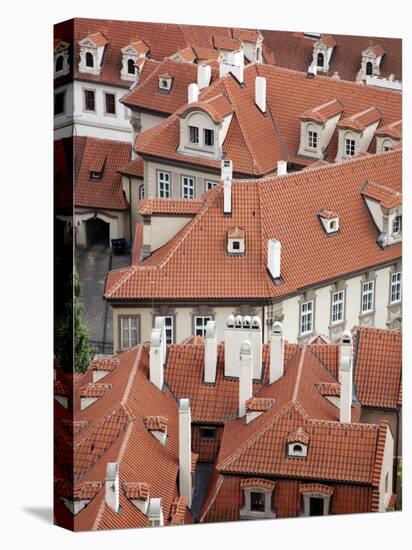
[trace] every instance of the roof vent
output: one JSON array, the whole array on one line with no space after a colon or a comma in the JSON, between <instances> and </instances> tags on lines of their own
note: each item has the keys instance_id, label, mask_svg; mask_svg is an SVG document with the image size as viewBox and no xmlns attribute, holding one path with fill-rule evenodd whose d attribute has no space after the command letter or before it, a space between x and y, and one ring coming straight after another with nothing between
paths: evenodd
<instances>
[{"instance_id":1,"label":"roof vent","mask_svg":"<svg viewBox=\"0 0 412 550\"><path fill-rule=\"evenodd\" d=\"M267 258L268 263L267 267L273 279L277 279L280 278L281 268L281 245L280 241L273 239L269 239L268 242L268 260Z\"/></svg>"}]
</instances>

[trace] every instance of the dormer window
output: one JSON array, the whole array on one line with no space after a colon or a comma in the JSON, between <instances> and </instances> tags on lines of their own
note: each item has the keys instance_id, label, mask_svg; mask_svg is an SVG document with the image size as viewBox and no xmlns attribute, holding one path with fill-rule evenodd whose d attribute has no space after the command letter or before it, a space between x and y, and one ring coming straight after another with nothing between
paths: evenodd
<instances>
[{"instance_id":1,"label":"dormer window","mask_svg":"<svg viewBox=\"0 0 412 550\"><path fill-rule=\"evenodd\" d=\"M365 78L365 76L380 76L380 65L382 58L385 54L385 50L383 48L380 44L374 44L376 45L371 45L365 50L362 53L361 69L357 79L361 80Z\"/></svg>"},{"instance_id":2,"label":"dormer window","mask_svg":"<svg viewBox=\"0 0 412 550\"><path fill-rule=\"evenodd\" d=\"M143 61L146 57L148 52L149 52L149 48L145 42L141 40L136 40L131 42L121 50L122 56L122 68L120 72L120 76L122 80L135 81L138 72L136 68L136 64Z\"/></svg>"},{"instance_id":3,"label":"dormer window","mask_svg":"<svg viewBox=\"0 0 412 550\"><path fill-rule=\"evenodd\" d=\"M168 75L161 75L159 78L159 89L165 91L170 91L172 86L172 77Z\"/></svg>"},{"instance_id":4,"label":"dormer window","mask_svg":"<svg viewBox=\"0 0 412 550\"><path fill-rule=\"evenodd\" d=\"M94 65L94 60L93 56L90 52L86 52L85 58L86 62L86 66L89 67L93 67Z\"/></svg>"},{"instance_id":5,"label":"dormer window","mask_svg":"<svg viewBox=\"0 0 412 550\"><path fill-rule=\"evenodd\" d=\"M127 73L131 75L135 75L135 63L133 59L128 59L127 64L128 69Z\"/></svg>"},{"instance_id":6,"label":"dormer window","mask_svg":"<svg viewBox=\"0 0 412 550\"><path fill-rule=\"evenodd\" d=\"M368 76L372 76L373 72L373 65L371 61L368 61L366 64L366 75Z\"/></svg>"},{"instance_id":7,"label":"dormer window","mask_svg":"<svg viewBox=\"0 0 412 550\"><path fill-rule=\"evenodd\" d=\"M338 149L335 161L340 162L343 160L351 158L360 151L367 152L369 148L377 128L382 117L382 113L375 107L371 107L363 111L356 113L345 118L338 123L339 132L338 139Z\"/></svg>"},{"instance_id":8,"label":"dormer window","mask_svg":"<svg viewBox=\"0 0 412 550\"><path fill-rule=\"evenodd\" d=\"M323 68L324 66L324 54L322 53L318 53L317 58L317 67L319 68Z\"/></svg>"},{"instance_id":9,"label":"dormer window","mask_svg":"<svg viewBox=\"0 0 412 550\"><path fill-rule=\"evenodd\" d=\"M55 69L56 73L61 71L63 70L63 66L64 60L63 55L59 55L56 60L56 62Z\"/></svg>"},{"instance_id":10,"label":"dormer window","mask_svg":"<svg viewBox=\"0 0 412 550\"><path fill-rule=\"evenodd\" d=\"M329 66L333 50L336 44L336 42L332 36L328 35L329 36L323 36L318 40L314 43L313 47L312 58L312 62L311 67L315 68L316 67L319 71L327 73L329 70Z\"/></svg>"},{"instance_id":11,"label":"dormer window","mask_svg":"<svg viewBox=\"0 0 412 550\"><path fill-rule=\"evenodd\" d=\"M319 210L318 214L322 227L327 234L333 234L339 232L339 217L337 213L326 209L324 209L320 211Z\"/></svg>"},{"instance_id":12,"label":"dormer window","mask_svg":"<svg viewBox=\"0 0 412 550\"><path fill-rule=\"evenodd\" d=\"M91 171L90 174L90 179L96 180L100 180L101 178L101 172L97 171Z\"/></svg>"},{"instance_id":13,"label":"dormer window","mask_svg":"<svg viewBox=\"0 0 412 550\"><path fill-rule=\"evenodd\" d=\"M355 155L356 144L355 140L350 138L346 138L345 141L345 155L347 156L351 156Z\"/></svg>"},{"instance_id":14,"label":"dormer window","mask_svg":"<svg viewBox=\"0 0 412 550\"><path fill-rule=\"evenodd\" d=\"M90 179L95 180L100 180L102 176L104 166L106 158L106 154L102 152L98 152L94 157L90 165Z\"/></svg>"},{"instance_id":15,"label":"dormer window","mask_svg":"<svg viewBox=\"0 0 412 550\"><path fill-rule=\"evenodd\" d=\"M300 116L301 132L300 146L298 154L304 156L317 159L323 159L327 148L329 144L338 122L344 109L341 103L336 99L315 107L307 111Z\"/></svg>"},{"instance_id":16,"label":"dormer window","mask_svg":"<svg viewBox=\"0 0 412 550\"><path fill-rule=\"evenodd\" d=\"M228 254L233 255L243 255L245 252L245 230L241 228L237 227L233 227L228 230L227 235L227 250Z\"/></svg>"},{"instance_id":17,"label":"dormer window","mask_svg":"<svg viewBox=\"0 0 412 550\"><path fill-rule=\"evenodd\" d=\"M241 519L256 519L275 518L276 516L273 506L273 499L276 483L272 481L261 478L247 478L241 480L240 485L244 495L244 506L239 511Z\"/></svg>"},{"instance_id":18,"label":"dormer window","mask_svg":"<svg viewBox=\"0 0 412 550\"><path fill-rule=\"evenodd\" d=\"M402 231L402 217L400 214L393 219L392 226L392 235L394 235L398 236Z\"/></svg>"},{"instance_id":19,"label":"dormer window","mask_svg":"<svg viewBox=\"0 0 412 550\"><path fill-rule=\"evenodd\" d=\"M311 130L309 131L308 132L308 147L314 149L318 148L317 147L318 139L318 133L315 131Z\"/></svg>"},{"instance_id":20,"label":"dormer window","mask_svg":"<svg viewBox=\"0 0 412 550\"><path fill-rule=\"evenodd\" d=\"M214 131L206 128L205 130L204 128L204 145L206 146L213 147L214 145Z\"/></svg>"},{"instance_id":21,"label":"dormer window","mask_svg":"<svg viewBox=\"0 0 412 550\"><path fill-rule=\"evenodd\" d=\"M96 32L89 35L79 42L80 48L80 53L79 72L97 75L99 75L101 71L101 64L104 52L108 42L105 36L100 32Z\"/></svg>"},{"instance_id":22,"label":"dormer window","mask_svg":"<svg viewBox=\"0 0 412 550\"><path fill-rule=\"evenodd\" d=\"M70 69L69 62L69 44L58 39L54 40L54 78L59 78L57 77L63 76L69 73Z\"/></svg>"},{"instance_id":23,"label":"dormer window","mask_svg":"<svg viewBox=\"0 0 412 550\"><path fill-rule=\"evenodd\" d=\"M308 446L310 437L308 433L304 431L301 426L294 431L289 434L287 438L287 456L293 458L306 458L308 453Z\"/></svg>"}]
</instances>

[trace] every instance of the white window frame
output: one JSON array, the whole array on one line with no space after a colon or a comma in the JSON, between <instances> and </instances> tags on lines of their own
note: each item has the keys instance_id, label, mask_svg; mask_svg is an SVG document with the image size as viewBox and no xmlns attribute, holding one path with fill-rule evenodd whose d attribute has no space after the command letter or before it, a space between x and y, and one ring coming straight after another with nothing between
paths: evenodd
<instances>
[{"instance_id":1,"label":"white window frame","mask_svg":"<svg viewBox=\"0 0 412 550\"><path fill-rule=\"evenodd\" d=\"M159 198L170 198L171 194L171 173L166 171L160 171L160 169L157 173L157 192Z\"/></svg>"},{"instance_id":2,"label":"white window frame","mask_svg":"<svg viewBox=\"0 0 412 550\"><path fill-rule=\"evenodd\" d=\"M398 215L394 217L392 221L392 235L400 235L402 231L402 216L400 215Z\"/></svg>"},{"instance_id":3,"label":"white window frame","mask_svg":"<svg viewBox=\"0 0 412 550\"><path fill-rule=\"evenodd\" d=\"M396 304L401 302L402 296L402 272L400 271L391 274L390 295L390 304Z\"/></svg>"},{"instance_id":4,"label":"white window frame","mask_svg":"<svg viewBox=\"0 0 412 550\"><path fill-rule=\"evenodd\" d=\"M205 180L205 187L206 191L208 191L218 185L218 182L211 180Z\"/></svg>"},{"instance_id":5,"label":"white window frame","mask_svg":"<svg viewBox=\"0 0 412 550\"><path fill-rule=\"evenodd\" d=\"M252 487L243 488L244 494L244 505L239 511L241 518L250 519L256 519L275 518L277 514L272 510L273 490L266 490L259 487ZM252 498L252 493L258 493L264 495L264 510L259 511L255 510L252 510L251 502Z\"/></svg>"},{"instance_id":6,"label":"white window frame","mask_svg":"<svg viewBox=\"0 0 412 550\"><path fill-rule=\"evenodd\" d=\"M210 147L210 148L214 147L215 141L215 133L213 129L205 128L203 130L203 145L206 147ZM206 136L209 131L211 133L212 141L211 139L212 143L210 144L206 143Z\"/></svg>"},{"instance_id":7,"label":"white window frame","mask_svg":"<svg viewBox=\"0 0 412 550\"><path fill-rule=\"evenodd\" d=\"M331 496L321 493L307 493L303 495L304 505L304 511L303 515L307 517L315 517L310 515L310 499L312 498L323 499L323 515L330 515L330 504Z\"/></svg>"},{"instance_id":8,"label":"white window frame","mask_svg":"<svg viewBox=\"0 0 412 550\"><path fill-rule=\"evenodd\" d=\"M210 315L208 316L207 316L198 315L194 316L194 336L198 336L205 337L206 333L206 326L208 321L212 321L213 319ZM199 319L200 323L198 325L198 321Z\"/></svg>"},{"instance_id":9,"label":"white window frame","mask_svg":"<svg viewBox=\"0 0 412 550\"><path fill-rule=\"evenodd\" d=\"M106 116L110 116L115 117L117 116L116 99L116 94L111 92L104 92L104 112ZM114 112L112 113L107 110L107 96L113 96L114 100Z\"/></svg>"},{"instance_id":10,"label":"white window frame","mask_svg":"<svg viewBox=\"0 0 412 550\"><path fill-rule=\"evenodd\" d=\"M195 196L195 181L194 177L182 175L181 184L181 192L182 198L187 199L193 199Z\"/></svg>"},{"instance_id":11,"label":"white window frame","mask_svg":"<svg viewBox=\"0 0 412 550\"><path fill-rule=\"evenodd\" d=\"M83 91L84 103L84 111L87 112L91 112L96 113L96 90L88 89L85 88ZM86 100L87 93L93 93L94 101L94 109L88 109L87 106L87 98Z\"/></svg>"},{"instance_id":12,"label":"white window frame","mask_svg":"<svg viewBox=\"0 0 412 550\"><path fill-rule=\"evenodd\" d=\"M355 155L356 149L356 140L352 138L345 138L345 156L351 157Z\"/></svg>"},{"instance_id":13,"label":"white window frame","mask_svg":"<svg viewBox=\"0 0 412 550\"><path fill-rule=\"evenodd\" d=\"M332 324L337 324L343 322L345 317L345 290L339 290L332 293L331 308L331 320Z\"/></svg>"},{"instance_id":14,"label":"white window frame","mask_svg":"<svg viewBox=\"0 0 412 550\"><path fill-rule=\"evenodd\" d=\"M199 145L199 127L195 126L189 125L189 141L191 145Z\"/></svg>"},{"instance_id":15,"label":"white window frame","mask_svg":"<svg viewBox=\"0 0 412 550\"><path fill-rule=\"evenodd\" d=\"M144 198L144 184L141 184L139 187L139 200L145 199Z\"/></svg>"},{"instance_id":16,"label":"white window frame","mask_svg":"<svg viewBox=\"0 0 412 550\"><path fill-rule=\"evenodd\" d=\"M313 130L308 130L307 139L307 144L308 148L313 149L317 149L318 143L318 132L317 132Z\"/></svg>"},{"instance_id":17,"label":"white window frame","mask_svg":"<svg viewBox=\"0 0 412 550\"><path fill-rule=\"evenodd\" d=\"M300 334L303 335L311 334L314 329L314 300L310 300L300 304ZM306 327L306 330L303 329Z\"/></svg>"},{"instance_id":18,"label":"white window frame","mask_svg":"<svg viewBox=\"0 0 412 550\"><path fill-rule=\"evenodd\" d=\"M165 326L166 344L173 344L174 342L174 317L169 315L165 316L164 315Z\"/></svg>"},{"instance_id":19,"label":"white window frame","mask_svg":"<svg viewBox=\"0 0 412 550\"><path fill-rule=\"evenodd\" d=\"M121 350L126 350L138 344L138 316L121 316L120 319L120 346ZM133 343L133 337L132 330L135 335L135 343ZM132 321L136 322L135 323L135 327L132 326ZM125 339L124 332L126 332L126 337Z\"/></svg>"},{"instance_id":20,"label":"white window frame","mask_svg":"<svg viewBox=\"0 0 412 550\"><path fill-rule=\"evenodd\" d=\"M367 281L362 283L361 306L361 313L371 313L374 309L374 295L375 281L373 280L371 281Z\"/></svg>"}]
</instances>

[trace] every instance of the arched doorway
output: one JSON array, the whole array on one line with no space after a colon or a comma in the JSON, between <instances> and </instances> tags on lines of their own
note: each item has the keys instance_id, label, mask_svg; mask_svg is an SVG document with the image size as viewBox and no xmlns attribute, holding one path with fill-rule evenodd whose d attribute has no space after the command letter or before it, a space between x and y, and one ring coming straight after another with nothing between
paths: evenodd
<instances>
[{"instance_id":1,"label":"arched doorway","mask_svg":"<svg viewBox=\"0 0 412 550\"><path fill-rule=\"evenodd\" d=\"M105 247L109 247L110 229L110 224L105 222L98 218L90 218L85 222L86 228L86 246L89 247L97 245L100 245Z\"/></svg>"}]
</instances>

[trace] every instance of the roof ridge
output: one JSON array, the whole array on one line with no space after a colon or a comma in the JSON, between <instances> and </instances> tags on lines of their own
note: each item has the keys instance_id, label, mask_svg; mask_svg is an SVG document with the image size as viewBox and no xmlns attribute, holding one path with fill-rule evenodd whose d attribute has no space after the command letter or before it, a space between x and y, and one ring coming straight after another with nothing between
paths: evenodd
<instances>
[{"instance_id":1,"label":"roof ridge","mask_svg":"<svg viewBox=\"0 0 412 550\"><path fill-rule=\"evenodd\" d=\"M307 348L306 344L304 344L302 349L300 353L300 355L297 373L293 392L291 401L294 403L298 402L297 398L298 396L299 388L302 377L303 366Z\"/></svg>"}]
</instances>

